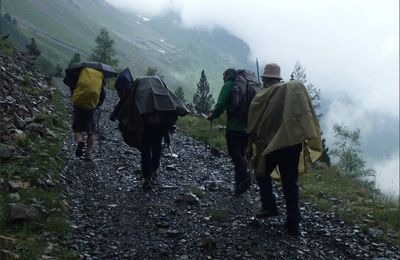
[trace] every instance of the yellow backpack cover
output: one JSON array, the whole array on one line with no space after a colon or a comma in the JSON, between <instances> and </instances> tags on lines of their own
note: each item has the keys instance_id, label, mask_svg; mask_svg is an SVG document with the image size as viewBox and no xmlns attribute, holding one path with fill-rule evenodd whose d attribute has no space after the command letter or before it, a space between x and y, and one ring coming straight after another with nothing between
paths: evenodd
<instances>
[{"instance_id":1,"label":"yellow backpack cover","mask_svg":"<svg viewBox=\"0 0 400 260\"><path fill-rule=\"evenodd\" d=\"M79 79L73 92L72 99L73 105L82 109L86 110L90 110L95 109L99 101L101 92L103 76L103 73L94 69L90 68L83 68L80 73Z\"/></svg>"}]
</instances>

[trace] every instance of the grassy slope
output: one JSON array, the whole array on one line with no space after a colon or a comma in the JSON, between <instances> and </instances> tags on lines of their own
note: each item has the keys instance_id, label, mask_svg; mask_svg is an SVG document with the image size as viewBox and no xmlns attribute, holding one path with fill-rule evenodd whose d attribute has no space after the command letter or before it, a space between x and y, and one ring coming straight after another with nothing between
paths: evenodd
<instances>
[{"instance_id":1,"label":"grassy slope","mask_svg":"<svg viewBox=\"0 0 400 260\"><path fill-rule=\"evenodd\" d=\"M54 180L59 179L59 173L62 169L65 156L62 150L63 141L66 137L67 129L65 124L66 116L63 98L59 92L55 90L50 101L56 110L54 117L49 116L45 116L44 124L58 136L57 138L49 138L43 139L32 136L28 136L18 143L19 148L28 152L27 156L22 157L18 160L6 161L2 161L0 168L0 177L6 181L11 180L16 180L31 183L29 188L18 191L20 198L19 203L31 204L35 201L42 206L44 210L50 214L40 228L34 226L28 223L17 225L9 225L6 221L7 204L15 202L5 190L0 190L0 235L16 239L15 249L10 249L19 255L21 259L36 259L42 255L48 245L43 232L47 232L46 237L55 239L59 242L67 237L69 233L70 227L66 219L66 213L65 209L60 201L62 200L63 187L57 183L54 187L48 187L36 184L40 178L46 179L47 174ZM51 254L58 259L76 259L75 254L68 249L64 248L59 244Z\"/></svg>"}]
</instances>

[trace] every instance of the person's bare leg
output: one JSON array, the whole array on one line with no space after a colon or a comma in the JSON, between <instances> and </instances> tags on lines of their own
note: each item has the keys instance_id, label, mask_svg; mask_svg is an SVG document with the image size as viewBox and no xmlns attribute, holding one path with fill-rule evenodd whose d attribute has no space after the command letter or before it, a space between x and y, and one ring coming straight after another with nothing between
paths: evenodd
<instances>
[{"instance_id":1,"label":"person's bare leg","mask_svg":"<svg viewBox=\"0 0 400 260\"><path fill-rule=\"evenodd\" d=\"M86 154L86 159L91 160L92 158L93 144L94 146L95 139L93 134L89 134L87 138L87 148L86 152L85 156Z\"/></svg>"},{"instance_id":2,"label":"person's bare leg","mask_svg":"<svg viewBox=\"0 0 400 260\"><path fill-rule=\"evenodd\" d=\"M75 132L74 135L75 133L75 138L78 143L81 142L83 142L83 136L81 132Z\"/></svg>"}]
</instances>

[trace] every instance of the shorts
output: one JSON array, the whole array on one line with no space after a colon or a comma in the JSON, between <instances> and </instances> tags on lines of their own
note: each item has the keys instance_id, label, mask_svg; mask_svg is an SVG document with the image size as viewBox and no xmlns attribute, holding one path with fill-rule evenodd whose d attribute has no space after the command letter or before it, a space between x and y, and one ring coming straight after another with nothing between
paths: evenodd
<instances>
[{"instance_id":1,"label":"shorts","mask_svg":"<svg viewBox=\"0 0 400 260\"><path fill-rule=\"evenodd\" d=\"M73 119L72 128L74 132L85 132L89 135L93 134L96 130L95 127L94 118L94 114L95 110L90 110L88 111L74 106L73 109Z\"/></svg>"}]
</instances>

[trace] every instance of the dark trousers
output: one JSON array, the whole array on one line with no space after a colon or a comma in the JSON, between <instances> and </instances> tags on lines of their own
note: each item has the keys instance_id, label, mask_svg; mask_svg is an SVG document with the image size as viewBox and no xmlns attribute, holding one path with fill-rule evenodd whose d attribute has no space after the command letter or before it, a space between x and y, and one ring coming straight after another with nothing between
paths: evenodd
<instances>
[{"instance_id":1,"label":"dark trousers","mask_svg":"<svg viewBox=\"0 0 400 260\"><path fill-rule=\"evenodd\" d=\"M274 210L277 208L276 203L276 199L272 189L271 173L277 165L279 168L284 196L286 202L287 216L287 225L296 227L299 224L301 216L300 216L298 187L297 183L298 179L298 166L300 153L302 148L302 144L298 144L296 145L277 150L266 156L266 175L262 177L257 177L257 182L260 189L260 196L263 209L268 210Z\"/></svg>"},{"instance_id":2,"label":"dark trousers","mask_svg":"<svg viewBox=\"0 0 400 260\"><path fill-rule=\"evenodd\" d=\"M162 149L162 143L161 145L162 138L165 132L165 127L161 124L145 124L143 134L142 140L141 155L141 167L142 173L145 179L152 177L155 171L159 168Z\"/></svg>"},{"instance_id":3,"label":"dark trousers","mask_svg":"<svg viewBox=\"0 0 400 260\"><path fill-rule=\"evenodd\" d=\"M228 152L231 158L234 165L235 177L236 184L249 176L247 169L247 164L245 160L245 151L247 146L247 142L248 136L246 132L242 131L238 131L226 130L226 137Z\"/></svg>"}]
</instances>

